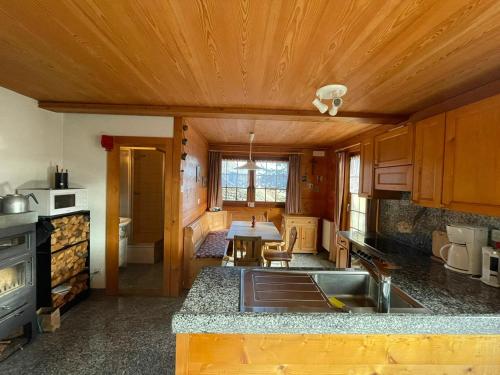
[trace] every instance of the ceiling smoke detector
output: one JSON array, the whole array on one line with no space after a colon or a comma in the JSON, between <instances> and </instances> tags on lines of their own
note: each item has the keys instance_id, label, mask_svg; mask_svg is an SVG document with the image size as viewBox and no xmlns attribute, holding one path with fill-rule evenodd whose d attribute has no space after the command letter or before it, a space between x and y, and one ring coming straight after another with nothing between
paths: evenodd
<instances>
[{"instance_id":1,"label":"ceiling smoke detector","mask_svg":"<svg viewBox=\"0 0 500 375\"><path fill-rule=\"evenodd\" d=\"M312 103L322 114L328 111L330 116L335 116L343 103L343 101L341 97L345 95L347 91L347 87L343 85L337 84L330 84L332 85L327 85L320 88L316 91L316 97ZM324 104L321 100L332 100L332 105L329 111L328 110L328 105Z\"/></svg>"}]
</instances>

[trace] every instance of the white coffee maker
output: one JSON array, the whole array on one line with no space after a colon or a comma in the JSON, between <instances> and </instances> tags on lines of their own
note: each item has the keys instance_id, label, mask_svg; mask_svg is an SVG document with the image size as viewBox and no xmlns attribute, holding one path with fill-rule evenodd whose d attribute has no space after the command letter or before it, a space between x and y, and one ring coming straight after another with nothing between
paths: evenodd
<instances>
[{"instance_id":1,"label":"white coffee maker","mask_svg":"<svg viewBox=\"0 0 500 375\"><path fill-rule=\"evenodd\" d=\"M465 225L446 225L447 233L450 243L444 246L440 250L440 254L445 262L445 267L453 271L473 275L481 275L482 268L481 263L482 256L481 251L482 247L487 245L488 239L488 229L485 227L477 227Z\"/></svg>"},{"instance_id":2,"label":"white coffee maker","mask_svg":"<svg viewBox=\"0 0 500 375\"><path fill-rule=\"evenodd\" d=\"M486 246L482 248L483 259L482 260L482 274L481 281L488 285L496 287L500 287L500 230L492 230L491 235L491 240L494 247Z\"/></svg>"}]
</instances>

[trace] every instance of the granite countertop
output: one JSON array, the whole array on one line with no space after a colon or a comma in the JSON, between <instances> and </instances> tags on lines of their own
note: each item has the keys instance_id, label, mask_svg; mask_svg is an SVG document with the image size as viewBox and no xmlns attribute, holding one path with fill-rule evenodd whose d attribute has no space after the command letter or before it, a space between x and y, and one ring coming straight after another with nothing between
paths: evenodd
<instances>
[{"instance_id":1,"label":"granite countertop","mask_svg":"<svg viewBox=\"0 0 500 375\"><path fill-rule=\"evenodd\" d=\"M392 314L358 313L351 314L331 312L327 313L260 313L239 311L241 267L208 267L201 271L188 295L182 308L174 315L172 325L174 333L249 333L330 334L500 334L500 289L491 287L469 277L445 269L443 265L432 260L414 249L403 247L398 254L390 254L390 260L403 267L393 272L393 283L405 292L420 302L431 311L427 314ZM361 246L366 246L362 236L344 232L343 235Z\"/></svg>"}]
</instances>

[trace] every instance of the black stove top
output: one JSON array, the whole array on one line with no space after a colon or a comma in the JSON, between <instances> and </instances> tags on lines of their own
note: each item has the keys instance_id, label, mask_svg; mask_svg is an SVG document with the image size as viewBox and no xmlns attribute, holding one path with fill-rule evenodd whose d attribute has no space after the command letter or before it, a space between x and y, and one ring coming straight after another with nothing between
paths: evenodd
<instances>
[{"instance_id":1,"label":"black stove top","mask_svg":"<svg viewBox=\"0 0 500 375\"><path fill-rule=\"evenodd\" d=\"M364 243L369 246L381 253L388 254L396 254L400 252L401 244L393 240L388 239L380 236L373 237L365 237Z\"/></svg>"}]
</instances>

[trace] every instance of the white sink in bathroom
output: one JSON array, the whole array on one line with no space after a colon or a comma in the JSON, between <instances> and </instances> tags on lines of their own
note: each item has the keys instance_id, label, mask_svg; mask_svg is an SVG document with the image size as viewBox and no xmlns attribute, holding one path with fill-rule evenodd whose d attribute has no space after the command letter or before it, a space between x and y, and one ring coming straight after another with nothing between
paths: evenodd
<instances>
[{"instance_id":1,"label":"white sink in bathroom","mask_svg":"<svg viewBox=\"0 0 500 375\"><path fill-rule=\"evenodd\" d=\"M132 220L131 218L124 217L120 217L119 220L119 224L120 226L124 226L129 225Z\"/></svg>"},{"instance_id":2,"label":"white sink in bathroom","mask_svg":"<svg viewBox=\"0 0 500 375\"><path fill-rule=\"evenodd\" d=\"M127 217L120 217L119 220L119 267L125 267L127 264L128 237L129 227L127 226L131 223L132 219Z\"/></svg>"}]
</instances>

